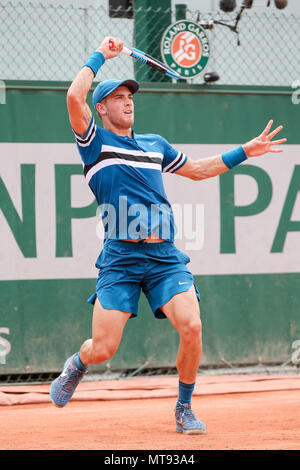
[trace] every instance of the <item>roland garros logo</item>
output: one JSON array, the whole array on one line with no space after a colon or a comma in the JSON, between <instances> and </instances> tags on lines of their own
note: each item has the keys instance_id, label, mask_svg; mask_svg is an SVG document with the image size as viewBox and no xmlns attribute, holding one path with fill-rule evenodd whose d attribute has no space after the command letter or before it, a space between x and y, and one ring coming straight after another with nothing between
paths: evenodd
<instances>
[{"instance_id":1,"label":"roland garros logo","mask_svg":"<svg viewBox=\"0 0 300 470\"><path fill-rule=\"evenodd\" d=\"M164 33L161 43L161 54L165 63L175 71L183 78L192 78L202 73L208 62L210 53L209 41L205 32L197 23L189 21L184 21L182 20L170 25Z\"/></svg>"}]
</instances>

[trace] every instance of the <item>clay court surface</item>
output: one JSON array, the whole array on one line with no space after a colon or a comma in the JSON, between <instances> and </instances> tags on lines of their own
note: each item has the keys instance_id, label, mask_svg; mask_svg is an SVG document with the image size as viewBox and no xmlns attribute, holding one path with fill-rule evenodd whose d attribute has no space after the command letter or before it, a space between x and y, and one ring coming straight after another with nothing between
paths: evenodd
<instances>
[{"instance_id":1,"label":"clay court surface","mask_svg":"<svg viewBox=\"0 0 300 470\"><path fill-rule=\"evenodd\" d=\"M185 436L175 431L173 410L177 394L177 377L140 377L110 381L82 382L68 405L62 409L55 407L50 401L48 393L50 385L0 386L0 419L2 431L0 435L0 450L207 450L300 450L300 416L299 412L300 382L300 374L265 375L199 376L192 403L194 411L207 426L207 435Z\"/></svg>"}]
</instances>

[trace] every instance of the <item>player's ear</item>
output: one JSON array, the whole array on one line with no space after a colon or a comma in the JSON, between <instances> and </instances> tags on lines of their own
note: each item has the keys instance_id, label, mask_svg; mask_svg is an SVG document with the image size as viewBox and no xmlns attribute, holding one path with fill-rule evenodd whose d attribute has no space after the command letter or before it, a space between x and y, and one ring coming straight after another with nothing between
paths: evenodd
<instances>
[{"instance_id":1,"label":"player's ear","mask_svg":"<svg viewBox=\"0 0 300 470\"><path fill-rule=\"evenodd\" d=\"M96 108L98 114L101 120L102 120L102 115L103 117L106 113L107 114L105 103L105 99L103 100L99 103L97 103Z\"/></svg>"}]
</instances>

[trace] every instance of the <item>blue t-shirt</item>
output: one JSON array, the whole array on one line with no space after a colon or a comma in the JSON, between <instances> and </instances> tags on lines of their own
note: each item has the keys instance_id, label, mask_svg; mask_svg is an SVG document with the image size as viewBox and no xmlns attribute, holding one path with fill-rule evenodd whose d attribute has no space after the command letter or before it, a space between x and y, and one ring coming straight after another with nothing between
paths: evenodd
<instances>
[{"instance_id":1,"label":"blue t-shirt","mask_svg":"<svg viewBox=\"0 0 300 470\"><path fill-rule=\"evenodd\" d=\"M163 137L155 134L147 134L139 135L132 132L132 138L119 136L110 131L97 126L93 117L84 138L74 131L77 146L83 162L83 169L86 180L98 203L104 226L104 233L105 239L145 239L153 233L167 241L174 241L174 236L177 231L171 206L166 196L163 184L162 173L167 172L173 173L185 164L187 159L186 155L172 147Z\"/></svg>"}]
</instances>

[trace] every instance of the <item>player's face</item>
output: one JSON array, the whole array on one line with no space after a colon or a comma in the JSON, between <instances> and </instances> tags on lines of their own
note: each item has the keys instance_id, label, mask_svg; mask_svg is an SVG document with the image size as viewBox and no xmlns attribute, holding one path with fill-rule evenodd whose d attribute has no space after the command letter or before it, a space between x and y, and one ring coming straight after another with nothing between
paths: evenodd
<instances>
[{"instance_id":1,"label":"player's face","mask_svg":"<svg viewBox=\"0 0 300 470\"><path fill-rule=\"evenodd\" d=\"M107 97L105 101L106 117L115 127L119 127L125 129L131 128L134 122L134 109L133 96L130 90L125 86L120 86L112 93Z\"/></svg>"}]
</instances>

